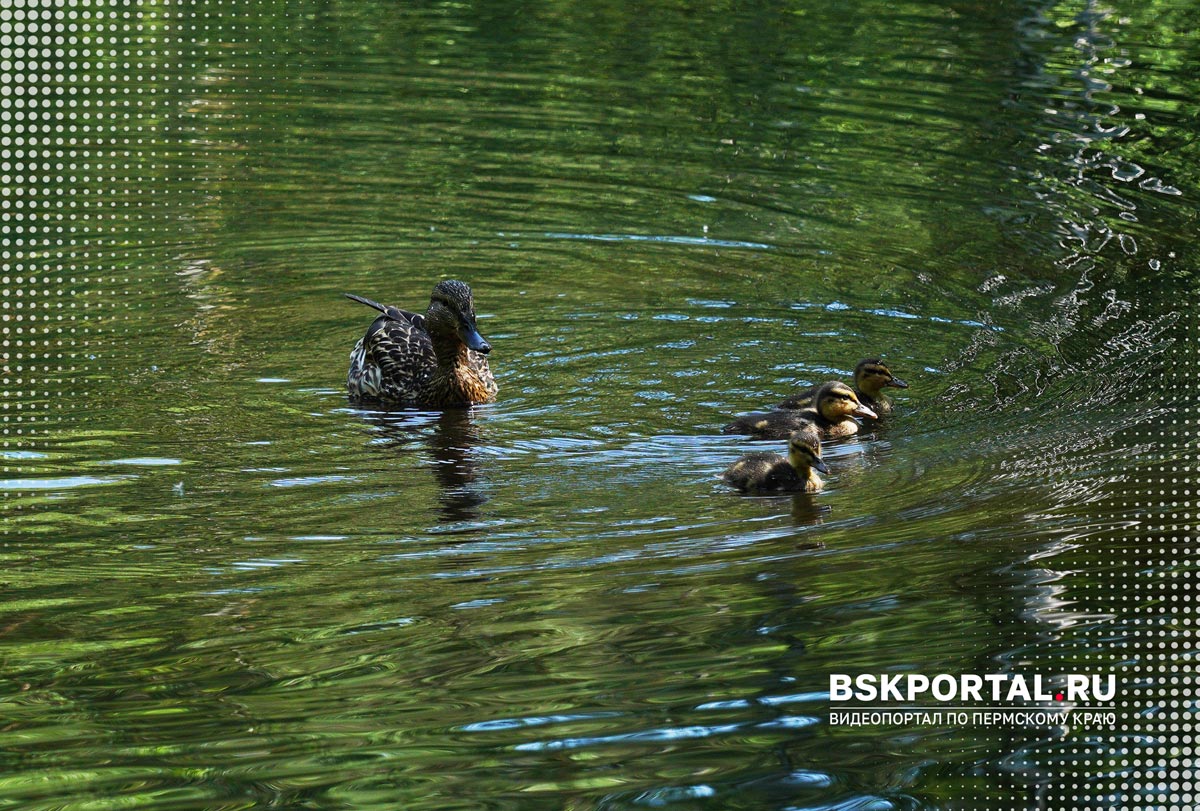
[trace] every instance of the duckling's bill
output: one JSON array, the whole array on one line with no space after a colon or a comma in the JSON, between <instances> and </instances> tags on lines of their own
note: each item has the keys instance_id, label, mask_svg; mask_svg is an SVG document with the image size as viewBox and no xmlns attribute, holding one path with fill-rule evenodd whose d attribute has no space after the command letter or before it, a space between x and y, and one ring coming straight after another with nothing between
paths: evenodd
<instances>
[{"instance_id":1,"label":"duckling's bill","mask_svg":"<svg viewBox=\"0 0 1200 811\"><path fill-rule=\"evenodd\" d=\"M878 419L878 415L876 412L860 402L856 402L854 409L850 412L852 416L871 419Z\"/></svg>"}]
</instances>

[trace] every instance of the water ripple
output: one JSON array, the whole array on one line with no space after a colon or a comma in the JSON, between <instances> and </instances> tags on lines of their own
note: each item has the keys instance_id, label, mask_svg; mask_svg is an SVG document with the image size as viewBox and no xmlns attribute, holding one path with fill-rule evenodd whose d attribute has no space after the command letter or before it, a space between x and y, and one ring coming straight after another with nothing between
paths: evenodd
<instances>
[{"instance_id":1,"label":"water ripple","mask_svg":"<svg viewBox=\"0 0 1200 811\"><path fill-rule=\"evenodd\" d=\"M548 239L578 240L604 242L644 242L707 247L738 248L754 250L773 250L774 246L767 244L747 241L716 239L705 237L694 237L675 235L604 234L549 232L542 235Z\"/></svg>"},{"instance_id":2,"label":"water ripple","mask_svg":"<svg viewBox=\"0 0 1200 811\"><path fill-rule=\"evenodd\" d=\"M737 723L723 725L664 728L606 736L572 738L553 741L520 743L512 747L518 751L561 751L608 744L675 741L710 737L715 735L728 734L743 728L744 724Z\"/></svg>"},{"instance_id":3,"label":"water ripple","mask_svg":"<svg viewBox=\"0 0 1200 811\"><path fill-rule=\"evenodd\" d=\"M62 490L68 490L121 483L130 481L133 477L127 476L69 476L53 478L30 478L0 479L0 490L17 491Z\"/></svg>"}]
</instances>

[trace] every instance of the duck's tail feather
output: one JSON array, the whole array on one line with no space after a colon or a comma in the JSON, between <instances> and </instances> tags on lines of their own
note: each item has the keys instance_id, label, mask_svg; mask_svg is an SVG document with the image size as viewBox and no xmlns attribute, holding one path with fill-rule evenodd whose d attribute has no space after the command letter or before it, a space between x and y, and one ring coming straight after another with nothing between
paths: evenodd
<instances>
[{"instance_id":1,"label":"duck's tail feather","mask_svg":"<svg viewBox=\"0 0 1200 811\"><path fill-rule=\"evenodd\" d=\"M350 293L344 293L343 295L347 298L373 308L387 315L389 309L394 309L370 299Z\"/></svg>"},{"instance_id":2,"label":"duck's tail feather","mask_svg":"<svg viewBox=\"0 0 1200 811\"><path fill-rule=\"evenodd\" d=\"M342 294L347 298L370 307L382 313L389 318L396 321L412 321L415 314L409 313L392 306L382 304L368 298L349 293Z\"/></svg>"}]
</instances>

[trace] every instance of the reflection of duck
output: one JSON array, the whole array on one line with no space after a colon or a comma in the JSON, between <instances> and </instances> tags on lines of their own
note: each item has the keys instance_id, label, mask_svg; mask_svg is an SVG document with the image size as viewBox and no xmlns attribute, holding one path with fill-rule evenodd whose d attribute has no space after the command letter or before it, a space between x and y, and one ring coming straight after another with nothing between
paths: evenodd
<instances>
[{"instance_id":1,"label":"reflection of duck","mask_svg":"<svg viewBox=\"0 0 1200 811\"><path fill-rule=\"evenodd\" d=\"M792 497L792 508L791 513L794 525L799 526L808 526L822 524L831 511L830 505L819 503L812 493L794 493ZM825 542L817 540L799 542L795 548L801 550L813 550L825 548Z\"/></svg>"},{"instance_id":2,"label":"reflection of duck","mask_svg":"<svg viewBox=\"0 0 1200 811\"><path fill-rule=\"evenodd\" d=\"M853 417L877 418L877 413L861 403L855 393L845 384L835 381L830 381L816 388L812 406L799 409L782 409L770 412L761 412L744 415L722 428L724 434L750 434L756 438L767 439L783 438L808 423L815 425L823 438L830 439L850 436L858 432L859 426Z\"/></svg>"},{"instance_id":3,"label":"reflection of duck","mask_svg":"<svg viewBox=\"0 0 1200 811\"><path fill-rule=\"evenodd\" d=\"M864 359L859 362L854 373L854 390L860 402L868 407L879 415L889 414L892 409L891 401L883 395L882 390L886 387L907 388L908 384L893 375L887 365L878 359ZM774 407L778 409L801 409L813 406L819 386L814 386L791 396Z\"/></svg>"},{"instance_id":4,"label":"reflection of duck","mask_svg":"<svg viewBox=\"0 0 1200 811\"><path fill-rule=\"evenodd\" d=\"M755 493L784 492L818 492L824 484L815 471L828 473L828 469L821 458L819 431L814 424L808 423L790 435L788 454L786 458L778 454L767 452L750 453L740 458L723 473L723 480L740 491Z\"/></svg>"},{"instance_id":5,"label":"reflection of duck","mask_svg":"<svg viewBox=\"0 0 1200 811\"><path fill-rule=\"evenodd\" d=\"M361 412L364 418L377 427L386 440L385 445L398 449L405 449L420 439L426 445L433 463L432 471L439 488L440 511L444 522L471 522L481 517L479 507L487 500L475 484L479 478L479 466L472 449L482 443L479 426L473 421L469 410L445 410L437 415L408 411L385 411Z\"/></svg>"},{"instance_id":6,"label":"reflection of duck","mask_svg":"<svg viewBox=\"0 0 1200 811\"><path fill-rule=\"evenodd\" d=\"M492 349L478 332L470 287L461 282L447 279L434 287L427 313L423 316L350 294L346 296L381 312L351 352L347 386L352 397L436 408L460 407L493 400L497 387L485 356Z\"/></svg>"}]
</instances>

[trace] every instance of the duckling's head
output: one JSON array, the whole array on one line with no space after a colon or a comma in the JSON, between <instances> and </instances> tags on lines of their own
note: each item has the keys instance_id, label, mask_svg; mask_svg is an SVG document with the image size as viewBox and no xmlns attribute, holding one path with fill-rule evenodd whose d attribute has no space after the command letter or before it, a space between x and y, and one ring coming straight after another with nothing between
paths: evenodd
<instances>
[{"instance_id":1,"label":"duckling's head","mask_svg":"<svg viewBox=\"0 0 1200 811\"><path fill-rule=\"evenodd\" d=\"M803 473L811 468L826 474L830 471L821 458L820 434L816 426L811 423L805 423L789 437L789 445L788 458L790 464L798 471Z\"/></svg>"},{"instance_id":2,"label":"duckling's head","mask_svg":"<svg viewBox=\"0 0 1200 811\"><path fill-rule=\"evenodd\" d=\"M478 333L471 289L467 284L456 280L446 280L437 284L432 292L429 309L426 314L427 325L430 333L446 337L454 336L469 349L485 354L490 353L491 345Z\"/></svg>"},{"instance_id":3,"label":"duckling's head","mask_svg":"<svg viewBox=\"0 0 1200 811\"><path fill-rule=\"evenodd\" d=\"M884 387L908 388L908 384L893 375L887 365L878 359L864 359L858 363L854 375L855 388L872 398L877 398Z\"/></svg>"},{"instance_id":4,"label":"duckling's head","mask_svg":"<svg viewBox=\"0 0 1200 811\"><path fill-rule=\"evenodd\" d=\"M831 422L837 422L848 417L862 417L875 419L879 416L871 409L861 403L852 389L841 382L835 381L830 381L819 388L815 398L817 409L823 417Z\"/></svg>"}]
</instances>

